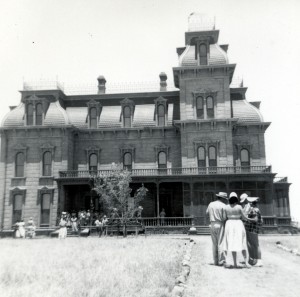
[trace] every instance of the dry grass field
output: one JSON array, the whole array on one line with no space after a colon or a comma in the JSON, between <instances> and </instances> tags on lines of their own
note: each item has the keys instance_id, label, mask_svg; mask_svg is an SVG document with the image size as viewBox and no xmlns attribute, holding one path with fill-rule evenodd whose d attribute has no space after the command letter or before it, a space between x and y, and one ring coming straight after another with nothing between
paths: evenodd
<instances>
[{"instance_id":1,"label":"dry grass field","mask_svg":"<svg viewBox=\"0 0 300 297\"><path fill-rule=\"evenodd\" d=\"M34 297L39 296L50 297L97 297L132 297L136 296L143 297L158 297L169 296L174 284L175 279L181 268L181 262L187 242L184 238L160 237L143 237L109 238L68 238L64 240L44 238L31 240L0 239L0 297Z\"/></svg>"},{"instance_id":2,"label":"dry grass field","mask_svg":"<svg viewBox=\"0 0 300 297\"><path fill-rule=\"evenodd\" d=\"M280 241L282 245L283 245L291 249L298 249L299 252L300 250L300 236L285 236L287 237L282 237L277 241Z\"/></svg>"}]
</instances>

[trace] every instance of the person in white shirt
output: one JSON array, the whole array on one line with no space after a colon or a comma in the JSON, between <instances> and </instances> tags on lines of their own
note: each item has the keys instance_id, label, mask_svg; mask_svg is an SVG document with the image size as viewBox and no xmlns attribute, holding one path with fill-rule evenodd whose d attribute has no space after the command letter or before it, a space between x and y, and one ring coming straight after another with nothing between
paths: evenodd
<instances>
[{"instance_id":1,"label":"person in white shirt","mask_svg":"<svg viewBox=\"0 0 300 297\"><path fill-rule=\"evenodd\" d=\"M223 192L218 192L220 193L216 194L217 200L210 203L207 208L206 212L209 216L210 222L210 228L211 232L212 244L213 257L214 265L223 265L225 262L225 258L224 253L222 250L222 244L224 236L224 224L226 217L224 211L225 206L227 202L227 193Z\"/></svg>"}]
</instances>

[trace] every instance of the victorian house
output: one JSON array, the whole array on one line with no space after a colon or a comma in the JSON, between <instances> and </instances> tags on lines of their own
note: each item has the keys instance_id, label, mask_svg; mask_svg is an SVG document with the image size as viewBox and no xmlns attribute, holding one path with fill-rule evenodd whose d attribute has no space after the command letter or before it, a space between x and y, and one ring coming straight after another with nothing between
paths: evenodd
<instances>
[{"instance_id":1,"label":"victorian house","mask_svg":"<svg viewBox=\"0 0 300 297\"><path fill-rule=\"evenodd\" d=\"M208 224L205 214L208 203L215 199L215 194L221 191L228 193L232 191L260 197L260 208L264 217L265 228L274 229L290 225L289 184L286 178L278 178L266 160L264 135L270 124L262 119L259 101L250 102L246 98L247 88L241 83L234 83L233 78L236 65L229 62L227 54L228 44L218 44L219 32L212 24L205 27L197 25L195 17L190 16L189 30L185 34L185 46L177 48L178 64L173 70L174 87L168 87L166 73L159 73L160 82L153 88L142 88L132 91L128 89L115 91L109 89L104 76L99 76L95 85L95 90L73 94L58 84L41 86L24 83L19 106L12 107L1 123L0 204L0 221L2 230L9 230L17 219L33 217L39 227L54 228L61 212L90 208L91 200L95 211L102 212L98 197L92 192L89 184L91 172L108 172L115 163L132 172L133 181L132 185L133 191L143 183L149 190L146 198L142 203L144 220L157 217L163 207L172 224L177 224L175 219L193 217L196 227Z\"/></svg>"}]
</instances>

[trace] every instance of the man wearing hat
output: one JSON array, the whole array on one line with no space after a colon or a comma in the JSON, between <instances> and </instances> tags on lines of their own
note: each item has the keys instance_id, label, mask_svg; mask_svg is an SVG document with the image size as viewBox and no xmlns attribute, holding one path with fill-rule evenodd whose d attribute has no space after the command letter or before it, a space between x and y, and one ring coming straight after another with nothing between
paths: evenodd
<instances>
[{"instance_id":1,"label":"man wearing hat","mask_svg":"<svg viewBox=\"0 0 300 297\"><path fill-rule=\"evenodd\" d=\"M225 203L227 203L227 193L223 192L218 192L220 193L216 194L217 200L210 203L205 213L209 215L210 223L210 228L211 232L212 244L213 255L214 265L223 265L225 262L225 256L222 250L222 243L224 236L224 223L226 218L224 210L225 206Z\"/></svg>"}]
</instances>

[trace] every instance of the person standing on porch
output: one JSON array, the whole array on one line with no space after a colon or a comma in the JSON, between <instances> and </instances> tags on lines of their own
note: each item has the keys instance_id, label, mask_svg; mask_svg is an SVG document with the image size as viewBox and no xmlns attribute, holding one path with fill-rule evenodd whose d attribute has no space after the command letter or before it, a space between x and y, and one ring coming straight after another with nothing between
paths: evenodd
<instances>
[{"instance_id":1,"label":"person standing on porch","mask_svg":"<svg viewBox=\"0 0 300 297\"><path fill-rule=\"evenodd\" d=\"M165 222L166 213L164 208L163 207L159 215L160 216L160 220L162 226L163 224L164 226Z\"/></svg>"},{"instance_id":2,"label":"person standing on porch","mask_svg":"<svg viewBox=\"0 0 300 297\"><path fill-rule=\"evenodd\" d=\"M216 194L217 200L210 203L205 213L209 215L210 223L210 228L212 241L212 245L213 257L214 265L223 265L225 262L225 256L222 248L224 236L224 224L226 219L225 212L225 203L227 203L227 193L223 192L218 192L220 193Z\"/></svg>"}]
</instances>

